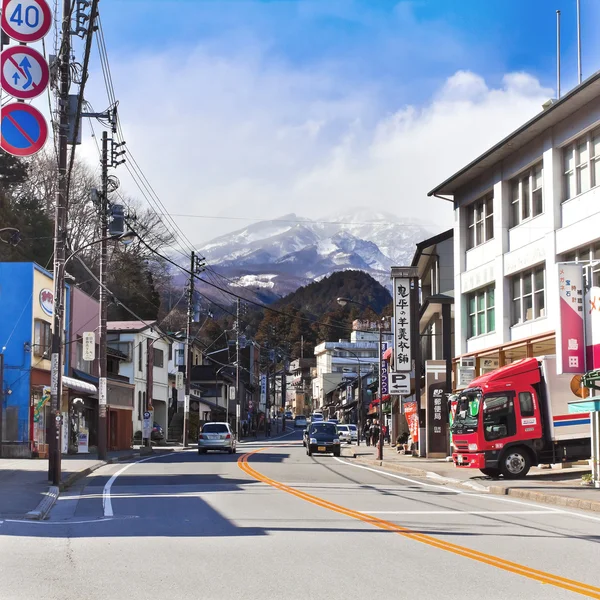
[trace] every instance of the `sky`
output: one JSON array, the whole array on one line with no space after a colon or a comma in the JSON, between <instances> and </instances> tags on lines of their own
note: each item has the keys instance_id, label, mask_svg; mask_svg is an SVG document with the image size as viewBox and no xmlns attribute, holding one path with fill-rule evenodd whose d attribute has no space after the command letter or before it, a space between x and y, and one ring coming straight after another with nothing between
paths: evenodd
<instances>
[{"instance_id":1,"label":"sky","mask_svg":"<svg viewBox=\"0 0 600 600\"><path fill-rule=\"evenodd\" d=\"M541 104L556 94L556 9L562 10L562 93L577 84L575 0L153 0L102 0L100 10L122 127L129 150L166 208L189 240L196 245L259 220L295 213L304 218L332 220L359 207L388 212L400 218L419 218L435 232L452 227L451 203L426 197L428 191L542 109ZM583 78L600 68L600 37L594 33L600 16L599 0L582 0ZM97 53L93 53L86 97L98 111L109 105ZM123 165L116 170L125 194L146 202ZM97 149L86 126L80 156L98 166Z\"/></svg>"}]
</instances>

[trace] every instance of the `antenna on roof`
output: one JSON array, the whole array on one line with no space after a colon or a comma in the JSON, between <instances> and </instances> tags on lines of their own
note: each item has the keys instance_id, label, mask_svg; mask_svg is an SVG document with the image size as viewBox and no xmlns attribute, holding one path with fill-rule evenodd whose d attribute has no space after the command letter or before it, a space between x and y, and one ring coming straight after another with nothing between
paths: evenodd
<instances>
[{"instance_id":1,"label":"antenna on roof","mask_svg":"<svg viewBox=\"0 0 600 600\"><path fill-rule=\"evenodd\" d=\"M556 25L557 41L556 39L557 47L557 99L560 99L561 93L561 67L560 44L560 27L561 11L556 9Z\"/></svg>"},{"instance_id":2,"label":"antenna on roof","mask_svg":"<svg viewBox=\"0 0 600 600\"><path fill-rule=\"evenodd\" d=\"M577 43L578 65L578 83L581 84L582 82L582 71L581 48L581 21L580 14L581 16L580 5L580 0L577 0L576 4L577 8Z\"/></svg>"}]
</instances>

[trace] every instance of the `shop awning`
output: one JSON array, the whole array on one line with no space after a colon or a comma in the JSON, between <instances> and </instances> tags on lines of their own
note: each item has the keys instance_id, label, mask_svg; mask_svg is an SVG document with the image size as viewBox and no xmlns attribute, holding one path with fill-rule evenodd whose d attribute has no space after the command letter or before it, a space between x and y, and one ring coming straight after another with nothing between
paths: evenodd
<instances>
[{"instance_id":1,"label":"shop awning","mask_svg":"<svg viewBox=\"0 0 600 600\"><path fill-rule=\"evenodd\" d=\"M63 385L72 390L76 392L89 395L97 395L98 391L96 386L90 383L83 381L64 376L62 378Z\"/></svg>"}]
</instances>

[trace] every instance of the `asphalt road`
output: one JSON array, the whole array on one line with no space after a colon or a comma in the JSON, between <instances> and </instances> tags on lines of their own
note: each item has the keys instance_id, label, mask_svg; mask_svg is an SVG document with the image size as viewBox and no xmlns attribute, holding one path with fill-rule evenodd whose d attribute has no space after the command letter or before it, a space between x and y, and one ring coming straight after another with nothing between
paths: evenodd
<instances>
[{"instance_id":1,"label":"asphalt road","mask_svg":"<svg viewBox=\"0 0 600 600\"><path fill-rule=\"evenodd\" d=\"M597 564L600 553L600 516L456 490L429 480L421 480L356 466L330 456L307 457L296 433L279 441L238 446L238 455L214 454L200 456L193 450L103 468L61 497L46 523L6 520L0 523L0 600L63 599L67 598L144 600L154 598L346 600L352 598L535 599L600 598L600 571Z\"/></svg>"}]
</instances>

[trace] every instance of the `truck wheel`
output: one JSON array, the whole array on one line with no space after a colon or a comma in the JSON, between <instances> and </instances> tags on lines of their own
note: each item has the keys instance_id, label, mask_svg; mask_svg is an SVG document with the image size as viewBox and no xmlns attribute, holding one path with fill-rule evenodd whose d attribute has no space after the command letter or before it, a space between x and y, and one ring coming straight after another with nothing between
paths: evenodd
<instances>
[{"instance_id":1,"label":"truck wheel","mask_svg":"<svg viewBox=\"0 0 600 600\"><path fill-rule=\"evenodd\" d=\"M531 464L530 454L523 448L518 447L516 448L511 448L506 451L500 461L500 470L503 476L507 479L517 479L524 478L530 470Z\"/></svg>"},{"instance_id":2,"label":"truck wheel","mask_svg":"<svg viewBox=\"0 0 600 600\"><path fill-rule=\"evenodd\" d=\"M490 477L497 478L500 474L500 469L496 468L482 468L480 470L482 474Z\"/></svg>"}]
</instances>

